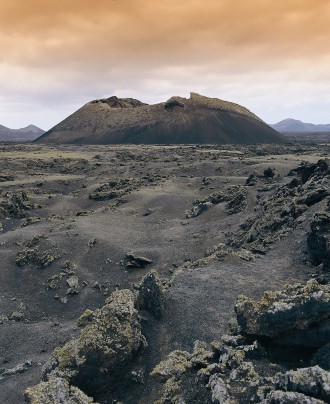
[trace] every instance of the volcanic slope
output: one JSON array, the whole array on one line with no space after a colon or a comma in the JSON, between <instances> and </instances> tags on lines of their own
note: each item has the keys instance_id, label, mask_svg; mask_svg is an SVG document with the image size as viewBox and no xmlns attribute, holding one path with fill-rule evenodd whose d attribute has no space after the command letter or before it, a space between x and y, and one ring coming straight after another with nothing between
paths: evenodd
<instances>
[{"instance_id":1,"label":"volcanic slope","mask_svg":"<svg viewBox=\"0 0 330 404\"><path fill-rule=\"evenodd\" d=\"M76 144L231 144L284 143L286 139L243 106L214 98L205 97L195 93L191 93L190 98L172 97L166 102L153 105L149 105L131 98L120 99L116 97L91 101L36 140L41 143Z\"/></svg>"}]
</instances>

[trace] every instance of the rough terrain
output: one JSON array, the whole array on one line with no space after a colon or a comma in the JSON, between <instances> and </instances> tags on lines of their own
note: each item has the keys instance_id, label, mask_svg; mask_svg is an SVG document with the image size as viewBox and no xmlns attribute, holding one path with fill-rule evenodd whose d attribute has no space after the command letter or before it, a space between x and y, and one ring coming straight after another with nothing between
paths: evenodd
<instances>
[{"instance_id":1,"label":"rough terrain","mask_svg":"<svg viewBox=\"0 0 330 404\"><path fill-rule=\"evenodd\" d=\"M11 144L1 143L0 148L0 254L1 258L0 285L0 403L58 403L61 396L66 403L235 403L253 402L276 403L320 403L329 401L329 348L330 324L329 255L330 199L329 145L282 145L126 146Z\"/></svg>"}]
</instances>

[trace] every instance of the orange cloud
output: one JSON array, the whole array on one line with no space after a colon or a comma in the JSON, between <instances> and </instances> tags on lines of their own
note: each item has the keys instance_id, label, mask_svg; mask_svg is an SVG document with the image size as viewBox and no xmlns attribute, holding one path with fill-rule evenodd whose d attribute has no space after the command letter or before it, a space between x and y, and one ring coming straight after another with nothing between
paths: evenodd
<instances>
[{"instance_id":1,"label":"orange cloud","mask_svg":"<svg viewBox=\"0 0 330 404\"><path fill-rule=\"evenodd\" d=\"M328 76L330 29L330 4L328 0L289 0L283 1L247 0L146 0L1 0L0 5L0 83L2 89L11 87L11 94L30 94L31 83L35 84L48 82L49 93L45 87L39 90L43 95L41 103L51 99L59 99L64 87L71 94L76 94L76 103L92 96L108 95L114 92L148 94L154 99L183 90L198 89L208 92L252 85L253 79L262 80L265 91L274 80L278 80L279 89L291 81L326 83ZM30 83L25 85L16 76L24 77ZM6 77L1 76L1 71L6 71Z\"/></svg>"}]
</instances>

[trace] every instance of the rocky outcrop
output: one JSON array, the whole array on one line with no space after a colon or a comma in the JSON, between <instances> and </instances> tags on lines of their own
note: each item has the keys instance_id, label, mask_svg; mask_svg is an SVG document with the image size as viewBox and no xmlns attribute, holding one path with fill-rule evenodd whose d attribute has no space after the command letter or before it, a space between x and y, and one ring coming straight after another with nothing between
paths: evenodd
<instances>
[{"instance_id":1,"label":"rocky outcrop","mask_svg":"<svg viewBox=\"0 0 330 404\"><path fill-rule=\"evenodd\" d=\"M157 403L164 404L170 402L189 402L190 398L202 394L204 403L224 403L228 404L245 402L268 403L294 403L299 402L309 404L330 402L329 350L329 344L324 346L310 359L306 360L306 348L324 345L329 339L329 318L330 290L328 286L320 285L315 281L309 281L305 286L297 285L287 285L283 291L275 292L266 292L263 299L257 303L246 297L240 296L235 307L237 318L237 325L232 327L232 335L224 335L221 340L210 345L200 341L195 342L192 352L174 351L153 370L152 375L163 383ZM296 345L305 349L296 350L297 361L302 367L292 364L296 370L287 371L288 362L284 364L275 352L277 344L284 344L294 350ZM208 395L204 392L208 388Z\"/></svg>"},{"instance_id":2,"label":"rocky outcrop","mask_svg":"<svg viewBox=\"0 0 330 404\"><path fill-rule=\"evenodd\" d=\"M108 182L97 187L94 191L89 194L89 199L100 201L101 200L109 200L121 197L126 194L133 190L137 185L137 181L132 178L112 178Z\"/></svg>"},{"instance_id":3,"label":"rocky outcrop","mask_svg":"<svg viewBox=\"0 0 330 404\"><path fill-rule=\"evenodd\" d=\"M312 206L320 202L330 195L330 172L326 160L319 160L318 164L305 164L288 174L297 176L287 184L278 187L272 196L260 202L255 208L256 213L247 219L241 226L241 231L229 239L229 244L234 247L243 247L257 253L265 253L272 243L285 236L300 223L301 218L306 211ZM259 177L253 176L247 178L247 185L255 184ZM263 188L258 190L262 192Z\"/></svg>"},{"instance_id":4,"label":"rocky outcrop","mask_svg":"<svg viewBox=\"0 0 330 404\"><path fill-rule=\"evenodd\" d=\"M19 192L13 193L9 192L0 195L0 219L2 218L9 217L17 219L27 218L27 211L35 208L34 204L30 201L26 192L22 191L23 192Z\"/></svg>"},{"instance_id":5,"label":"rocky outcrop","mask_svg":"<svg viewBox=\"0 0 330 404\"><path fill-rule=\"evenodd\" d=\"M18 252L16 258L16 266L22 267L30 264L34 264L39 268L44 268L50 265L53 261L59 257L55 252L50 250L42 252L39 252L38 246L34 248L26 248L23 250Z\"/></svg>"},{"instance_id":6,"label":"rocky outcrop","mask_svg":"<svg viewBox=\"0 0 330 404\"><path fill-rule=\"evenodd\" d=\"M133 143L138 144L243 144L268 143L285 143L285 138L265 123L254 114L242 106L215 98L208 98L192 92L190 98L172 97L166 102L153 105L148 105L130 98L121 99L116 97L92 101L84 106L39 138L36 142L47 143L121 144Z\"/></svg>"},{"instance_id":7,"label":"rocky outcrop","mask_svg":"<svg viewBox=\"0 0 330 404\"><path fill-rule=\"evenodd\" d=\"M116 390L116 384L121 384L121 378L127 373L130 363L139 349L145 344L145 340L141 332L141 328L135 304L134 294L128 290L120 290L115 292L106 300L106 304L100 309L85 312L77 322L82 329L78 337L69 341L62 347L56 348L51 357L44 367L43 378L45 382L27 391L32 398L36 394L53 394L54 388L56 393L57 389L64 389L64 393L70 398L72 386L76 387L91 397L95 397L102 392Z\"/></svg>"},{"instance_id":8,"label":"rocky outcrop","mask_svg":"<svg viewBox=\"0 0 330 404\"><path fill-rule=\"evenodd\" d=\"M207 195L202 199L196 199L193 203L193 208L185 212L187 218L195 217L199 215L213 206L222 202L226 202L225 208L229 214L233 214L238 213L244 211L247 205L247 192L245 188L241 186L230 186L225 190L221 191L217 191L211 194Z\"/></svg>"},{"instance_id":9,"label":"rocky outcrop","mask_svg":"<svg viewBox=\"0 0 330 404\"><path fill-rule=\"evenodd\" d=\"M320 284L314 280L310 280L305 286L299 284L295 285L287 285L283 291L275 292L265 292L263 299L259 302L255 302L243 295L239 296L236 303L235 308L238 324L243 334L258 337L269 337L273 339L275 343L285 345L300 345L314 347L319 347L327 343L330 338L330 286Z\"/></svg>"}]
</instances>

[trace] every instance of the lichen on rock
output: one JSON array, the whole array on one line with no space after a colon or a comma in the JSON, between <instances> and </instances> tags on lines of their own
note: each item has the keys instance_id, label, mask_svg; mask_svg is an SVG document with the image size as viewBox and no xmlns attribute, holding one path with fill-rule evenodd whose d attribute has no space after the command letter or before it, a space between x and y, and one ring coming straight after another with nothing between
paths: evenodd
<instances>
[{"instance_id":1,"label":"lichen on rock","mask_svg":"<svg viewBox=\"0 0 330 404\"><path fill-rule=\"evenodd\" d=\"M94 311L87 311L79 320L79 324L82 328L79 336L69 341L63 346L55 349L43 370L43 378L45 382L60 378L68 382L70 386L75 386L91 396L97 395L106 388L113 389L116 382L128 371L130 362L139 349L146 344L145 340L141 332L141 328L137 311L135 307L135 296L130 290L117 290L109 297L103 307Z\"/></svg>"},{"instance_id":2,"label":"lichen on rock","mask_svg":"<svg viewBox=\"0 0 330 404\"><path fill-rule=\"evenodd\" d=\"M74 386L70 386L67 380L61 378L55 377L46 382L42 382L36 386L27 389L25 393L25 404L53 404L57 403L70 404L90 404L94 403L93 399L84 394L81 390Z\"/></svg>"},{"instance_id":3,"label":"lichen on rock","mask_svg":"<svg viewBox=\"0 0 330 404\"><path fill-rule=\"evenodd\" d=\"M287 285L283 291L275 292L266 292L260 302L255 302L242 294L238 298L235 307L238 323L244 335L265 336L273 338L275 342L285 345L302 345L316 347L321 346L328 342L330 337L330 325L329 321L330 299L330 285L320 285L316 280L310 280L304 285Z\"/></svg>"}]
</instances>

